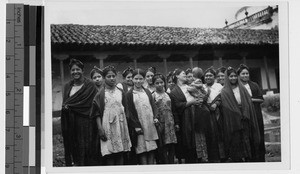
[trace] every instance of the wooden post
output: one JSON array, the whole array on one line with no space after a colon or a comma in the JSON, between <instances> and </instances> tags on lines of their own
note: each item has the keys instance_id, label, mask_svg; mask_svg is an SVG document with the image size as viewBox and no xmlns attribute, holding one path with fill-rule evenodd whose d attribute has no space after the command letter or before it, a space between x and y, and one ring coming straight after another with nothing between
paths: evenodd
<instances>
[{"instance_id":1,"label":"wooden post","mask_svg":"<svg viewBox=\"0 0 300 174\"><path fill-rule=\"evenodd\" d=\"M63 60L62 59L58 60L60 61L60 69L61 83L63 87L64 84L64 73ZM63 90L62 89L62 91L63 91Z\"/></svg>"},{"instance_id":2,"label":"wooden post","mask_svg":"<svg viewBox=\"0 0 300 174\"><path fill-rule=\"evenodd\" d=\"M104 63L103 59L99 59L99 65L100 69L103 69L104 67Z\"/></svg>"},{"instance_id":3,"label":"wooden post","mask_svg":"<svg viewBox=\"0 0 300 174\"><path fill-rule=\"evenodd\" d=\"M264 56L264 65L266 73L267 83L268 91L270 91L270 81L268 67L267 58L268 57Z\"/></svg>"},{"instance_id":4,"label":"wooden post","mask_svg":"<svg viewBox=\"0 0 300 174\"><path fill-rule=\"evenodd\" d=\"M168 73L167 62L167 58L164 57L163 59L164 65L165 75L169 74Z\"/></svg>"},{"instance_id":5,"label":"wooden post","mask_svg":"<svg viewBox=\"0 0 300 174\"><path fill-rule=\"evenodd\" d=\"M225 52L221 50L217 50L215 51L214 52L214 56L218 58L218 62L220 68L221 67L223 66L223 57L225 53L223 53Z\"/></svg>"},{"instance_id":6,"label":"wooden post","mask_svg":"<svg viewBox=\"0 0 300 174\"><path fill-rule=\"evenodd\" d=\"M222 57L217 58L219 59L219 67L222 67L223 66L223 62Z\"/></svg>"},{"instance_id":7,"label":"wooden post","mask_svg":"<svg viewBox=\"0 0 300 174\"><path fill-rule=\"evenodd\" d=\"M133 59L134 63L134 69L138 68L137 67L137 59L135 58Z\"/></svg>"},{"instance_id":8,"label":"wooden post","mask_svg":"<svg viewBox=\"0 0 300 174\"><path fill-rule=\"evenodd\" d=\"M266 74L267 80L268 90L269 92L271 88L270 81L269 70L267 57L265 55L264 58L264 62Z\"/></svg>"},{"instance_id":9,"label":"wooden post","mask_svg":"<svg viewBox=\"0 0 300 174\"><path fill-rule=\"evenodd\" d=\"M100 69L103 69L104 67L104 59L106 59L108 55L104 54L95 54L94 57L99 60L99 65Z\"/></svg>"},{"instance_id":10,"label":"wooden post","mask_svg":"<svg viewBox=\"0 0 300 174\"><path fill-rule=\"evenodd\" d=\"M160 56L163 60L164 68L164 72L166 76L168 73L167 59L170 55L171 54L159 54L159 58Z\"/></svg>"},{"instance_id":11,"label":"wooden post","mask_svg":"<svg viewBox=\"0 0 300 174\"><path fill-rule=\"evenodd\" d=\"M246 57L243 57L242 61L244 65L245 64L246 65L247 64L246 59Z\"/></svg>"},{"instance_id":12,"label":"wooden post","mask_svg":"<svg viewBox=\"0 0 300 174\"><path fill-rule=\"evenodd\" d=\"M69 56L64 54L60 55L54 55L54 58L58 59L60 62L60 74L61 80L62 96L63 94L63 89L65 81L64 78L64 65L63 61L67 59Z\"/></svg>"},{"instance_id":13,"label":"wooden post","mask_svg":"<svg viewBox=\"0 0 300 174\"><path fill-rule=\"evenodd\" d=\"M191 55L189 58L190 68L193 69L193 57Z\"/></svg>"},{"instance_id":14,"label":"wooden post","mask_svg":"<svg viewBox=\"0 0 300 174\"><path fill-rule=\"evenodd\" d=\"M129 56L133 59L134 69L138 68L137 65L137 60L140 56L141 55L134 54Z\"/></svg>"},{"instance_id":15,"label":"wooden post","mask_svg":"<svg viewBox=\"0 0 300 174\"><path fill-rule=\"evenodd\" d=\"M246 65L247 63L246 58L248 54L247 52L240 52L239 54L242 58L242 63Z\"/></svg>"}]
</instances>

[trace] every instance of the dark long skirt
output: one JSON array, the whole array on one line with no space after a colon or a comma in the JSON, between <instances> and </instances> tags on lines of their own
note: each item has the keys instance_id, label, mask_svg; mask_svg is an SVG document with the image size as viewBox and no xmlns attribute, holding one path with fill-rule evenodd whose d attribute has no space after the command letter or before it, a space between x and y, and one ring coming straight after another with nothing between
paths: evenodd
<instances>
[{"instance_id":1,"label":"dark long skirt","mask_svg":"<svg viewBox=\"0 0 300 174\"><path fill-rule=\"evenodd\" d=\"M197 162L196 146L195 137L195 120L194 111L192 107L189 107L184 110L184 113L180 119L179 117L180 125L180 129L181 130L176 133L177 139L177 143L175 149L176 153L176 157L180 159L185 159L186 164L187 163L193 163Z\"/></svg>"},{"instance_id":2,"label":"dark long skirt","mask_svg":"<svg viewBox=\"0 0 300 174\"><path fill-rule=\"evenodd\" d=\"M210 111L210 126L207 132L206 132L208 151L208 158L210 162L218 162L222 159L224 159L226 158L224 148L223 134L223 130L222 125L223 125L222 120L222 116L220 111L218 107L217 107L215 111Z\"/></svg>"},{"instance_id":3,"label":"dark long skirt","mask_svg":"<svg viewBox=\"0 0 300 174\"><path fill-rule=\"evenodd\" d=\"M242 122L243 129L239 130L236 131L232 133L232 138L229 144L228 151L228 157L232 159L232 161L237 162L241 162L242 160L249 159L247 160L251 159L252 155L251 148L251 141L250 143L251 131L249 121L244 119Z\"/></svg>"},{"instance_id":4,"label":"dark long skirt","mask_svg":"<svg viewBox=\"0 0 300 174\"><path fill-rule=\"evenodd\" d=\"M62 125L62 132L64 144L65 156L66 166L73 166L71 165L80 166L85 166L98 165L100 161L100 147L99 140L97 134L97 128L96 121L93 119L82 117L77 115L72 112L69 112L62 115L61 121Z\"/></svg>"},{"instance_id":5,"label":"dark long skirt","mask_svg":"<svg viewBox=\"0 0 300 174\"><path fill-rule=\"evenodd\" d=\"M218 127L217 120L214 113L212 112L210 116L211 116L210 123L210 128L207 132L207 137L206 135L208 150L208 158L209 162L216 162L220 160L219 146L219 142L218 131L219 133Z\"/></svg>"},{"instance_id":6,"label":"dark long skirt","mask_svg":"<svg viewBox=\"0 0 300 174\"><path fill-rule=\"evenodd\" d=\"M208 105L202 105L200 106L195 106L195 130L196 144L197 158L202 160L203 161L207 161L208 159L208 154L207 133L210 128L211 128L210 123L210 112L207 106Z\"/></svg>"},{"instance_id":7,"label":"dark long skirt","mask_svg":"<svg viewBox=\"0 0 300 174\"><path fill-rule=\"evenodd\" d=\"M262 113L260 103L256 102L253 102L256 114L258 124L260 135L260 142L258 151L257 158L252 161L259 162L265 162L265 155L266 151L265 148L264 131L264 126Z\"/></svg>"}]
</instances>

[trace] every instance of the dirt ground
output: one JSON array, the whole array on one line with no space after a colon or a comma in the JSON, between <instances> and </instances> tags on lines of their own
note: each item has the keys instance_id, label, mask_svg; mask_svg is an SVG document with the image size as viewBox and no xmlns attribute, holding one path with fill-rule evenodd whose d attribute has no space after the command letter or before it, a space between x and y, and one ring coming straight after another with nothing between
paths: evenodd
<instances>
[{"instance_id":1,"label":"dirt ground","mask_svg":"<svg viewBox=\"0 0 300 174\"><path fill-rule=\"evenodd\" d=\"M59 134L53 136L53 166L56 167L60 167L64 166L64 157L63 140L61 135ZM266 162L280 162L281 160L281 155L280 144L267 144L266 147Z\"/></svg>"}]
</instances>

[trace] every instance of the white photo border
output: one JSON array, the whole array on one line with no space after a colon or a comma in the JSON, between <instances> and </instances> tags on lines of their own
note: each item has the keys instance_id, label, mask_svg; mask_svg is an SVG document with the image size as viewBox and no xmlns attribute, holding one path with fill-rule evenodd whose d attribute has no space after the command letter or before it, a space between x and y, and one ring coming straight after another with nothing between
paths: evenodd
<instances>
[{"instance_id":1,"label":"white photo border","mask_svg":"<svg viewBox=\"0 0 300 174\"><path fill-rule=\"evenodd\" d=\"M116 166L112 167L108 166L86 167L53 167L52 127L52 93L51 60L51 55L50 24L47 20L48 15L54 15L47 12L47 4L53 3L62 4L68 1L58 1L52 0L45 3L45 72L45 121L45 132L44 136L45 140L45 161L46 171L50 173L88 173L101 172L105 173L116 172L136 172L143 173L147 171L152 173L162 172L166 173L171 172L183 172L187 171L192 173L196 172L215 173L243 173L263 171L267 172L271 171L276 173L281 171L290 169L290 128L289 97L290 95L289 90L282 90L285 89L289 89L289 72L288 23L288 2L273 2L234 1L242 6L246 3L250 5L275 4L279 4L279 30L280 68L280 77L281 115L286 116L281 118L281 162L259 163L229 163L207 164L196 164L174 165L126 166ZM75 0L67 2L71 3L93 3L90 1L82 1ZM198 3L198 2L205 3L205 1L191 1ZM226 1L226 3L231 3L232 1ZM102 1L101 0L96 2L98 3Z\"/></svg>"}]
</instances>

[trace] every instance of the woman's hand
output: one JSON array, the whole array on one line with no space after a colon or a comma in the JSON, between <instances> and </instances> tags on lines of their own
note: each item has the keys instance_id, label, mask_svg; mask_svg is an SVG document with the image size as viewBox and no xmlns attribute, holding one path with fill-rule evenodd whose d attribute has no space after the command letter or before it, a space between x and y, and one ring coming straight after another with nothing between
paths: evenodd
<instances>
[{"instance_id":1,"label":"woman's hand","mask_svg":"<svg viewBox=\"0 0 300 174\"><path fill-rule=\"evenodd\" d=\"M103 141L107 141L107 136L106 138L105 131L102 129L98 129L98 133L100 137L101 140Z\"/></svg>"},{"instance_id":2,"label":"woman's hand","mask_svg":"<svg viewBox=\"0 0 300 174\"><path fill-rule=\"evenodd\" d=\"M180 129L179 125L175 125L175 130L177 133Z\"/></svg>"},{"instance_id":3,"label":"woman's hand","mask_svg":"<svg viewBox=\"0 0 300 174\"><path fill-rule=\"evenodd\" d=\"M135 128L136 133L139 135L143 135L143 132L141 128Z\"/></svg>"},{"instance_id":4,"label":"woman's hand","mask_svg":"<svg viewBox=\"0 0 300 174\"><path fill-rule=\"evenodd\" d=\"M203 102L203 98L195 98L195 100L193 104L196 105L201 105Z\"/></svg>"},{"instance_id":5,"label":"woman's hand","mask_svg":"<svg viewBox=\"0 0 300 174\"><path fill-rule=\"evenodd\" d=\"M68 110L69 108L70 107L66 104L67 105L63 105L62 108L64 110Z\"/></svg>"},{"instance_id":6,"label":"woman's hand","mask_svg":"<svg viewBox=\"0 0 300 174\"><path fill-rule=\"evenodd\" d=\"M200 102L198 98L193 98L193 99L187 102L186 105L188 107L192 105L196 105L200 104Z\"/></svg>"},{"instance_id":7,"label":"woman's hand","mask_svg":"<svg viewBox=\"0 0 300 174\"><path fill-rule=\"evenodd\" d=\"M196 105L202 105L203 101L203 100L202 96L201 98L197 98L199 99L197 100L199 104Z\"/></svg>"},{"instance_id":8,"label":"woman's hand","mask_svg":"<svg viewBox=\"0 0 300 174\"><path fill-rule=\"evenodd\" d=\"M157 118L154 119L154 124L157 125L159 124L159 122Z\"/></svg>"},{"instance_id":9,"label":"woman's hand","mask_svg":"<svg viewBox=\"0 0 300 174\"><path fill-rule=\"evenodd\" d=\"M213 103L210 107L210 110L215 111L217 106L218 105L214 103L214 105Z\"/></svg>"}]
</instances>

